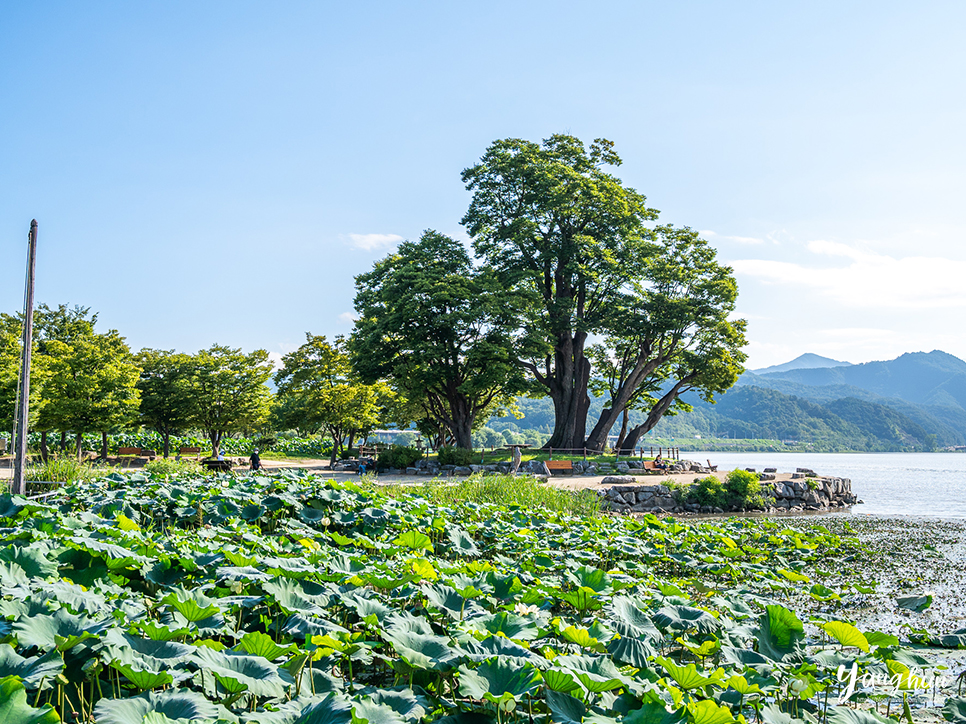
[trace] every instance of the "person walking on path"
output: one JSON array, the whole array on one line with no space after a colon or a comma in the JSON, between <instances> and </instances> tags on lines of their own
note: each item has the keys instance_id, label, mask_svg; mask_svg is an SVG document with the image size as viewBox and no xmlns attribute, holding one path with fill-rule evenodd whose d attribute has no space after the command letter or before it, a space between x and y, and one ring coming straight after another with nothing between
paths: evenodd
<instances>
[{"instance_id":1,"label":"person walking on path","mask_svg":"<svg viewBox=\"0 0 966 724\"><path fill-rule=\"evenodd\" d=\"M252 471L256 471L260 470L262 466L261 463L258 449L255 449L250 458L250 467Z\"/></svg>"}]
</instances>

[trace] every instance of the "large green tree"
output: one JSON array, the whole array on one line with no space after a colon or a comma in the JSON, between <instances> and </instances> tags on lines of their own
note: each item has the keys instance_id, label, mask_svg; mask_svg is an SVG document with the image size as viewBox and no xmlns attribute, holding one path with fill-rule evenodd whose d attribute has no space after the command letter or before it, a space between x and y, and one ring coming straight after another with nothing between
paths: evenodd
<instances>
[{"instance_id":1,"label":"large green tree","mask_svg":"<svg viewBox=\"0 0 966 724\"><path fill-rule=\"evenodd\" d=\"M282 367L274 374L278 390L279 412L285 415L284 421L292 428L324 429L334 441L330 462L334 463L338 454L358 436L365 436L378 423L380 414L392 396L388 386L378 380L372 384L364 383L355 375L342 338L337 337L334 343L329 343L325 337L307 333L306 342L297 349L283 356Z\"/></svg>"},{"instance_id":2,"label":"large green tree","mask_svg":"<svg viewBox=\"0 0 966 724\"><path fill-rule=\"evenodd\" d=\"M604 169L621 163L609 141L597 139L588 147L574 137L558 134L540 144L518 139L499 140L489 147L478 164L463 171L463 179L473 196L463 222L472 236L477 253L500 274L503 285L527 297L531 310L520 317L523 345L517 360L554 404L555 426L547 447L602 449L611 428L629 405L644 405L664 386L674 390L669 399L662 392L647 409L659 419L686 390L698 388L709 392L725 390L734 371L740 369L743 328L725 319L733 307L733 279L728 268L713 265L714 253L689 230L651 226L658 213L646 205L646 198ZM588 436L587 424L594 360L610 360L618 371L617 377L603 369L600 376L614 378L612 402ZM706 265L693 269L691 261L705 257ZM589 348L593 339L603 340L594 352ZM664 292L651 293L663 284ZM667 304L664 310L649 305Z\"/></svg>"},{"instance_id":3,"label":"large green tree","mask_svg":"<svg viewBox=\"0 0 966 724\"><path fill-rule=\"evenodd\" d=\"M270 403L270 392L266 384L273 370L266 350L258 350L245 354L241 350L213 344L209 349L200 351L191 357L189 392L193 400L192 422L194 426L202 430L211 444L213 457L218 457L222 439L231 433L258 428L267 419Z\"/></svg>"},{"instance_id":4,"label":"large green tree","mask_svg":"<svg viewBox=\"0 0 966 724\"><path fill-rule=\"evenodd\" d=\"M603 169L621 162L608 141L597 140L588 147L572 136L556 135L540 144L518 139L498 140L487 149L479 163L463 171L462 178L473 195L463 222L472 236L476 252L500 274L506 287L516 289L531 298L533 312L525 321L524 332L531 341L543 343L539 355L519 357L519 362L554 403L555 428L547 445L558 448L578 448L584 446L591 367L586 351L589 336L605 329L615 295L630 281L640 276L641 263L654 252L645 224L658 214L647 206L645 197Z\"/></svg>"},{"instance_id":5,"label":"large green tree","mask_svg":"<svg viewBox=\"0 0 966 724\"><path fill-rule=\"evenodd\" d=\"M141 370L137 385L141 399L139 411L141 424L156 431L163 439L163 457L168 458L170 451L170 437L190 428L195 410L195 401L191 385L194 366L192 356L182 353L144 348L137 354L136 361Z\"/></svg>"},{"instance_id":6,"label":"large green tree","mask_svg":"<svg viewBox=\"0 0 966 724\"><path fill-rule=\"evenodd\" d=\"M377 262L371 272L357 276L355 306L359 316L349 343L354 366L365 381L387 380L408 400L419 404L425 412L425 422L448 430L457 447L472 448L472 429L486 420L485 412L506 403L525 387L521 368L516 362L514 331L522 310L518 294L504 288L493 269L476 267L462 243L435 231L426 231L417 242L403 242L396 252Z\"/></svg>"}]
</instances>

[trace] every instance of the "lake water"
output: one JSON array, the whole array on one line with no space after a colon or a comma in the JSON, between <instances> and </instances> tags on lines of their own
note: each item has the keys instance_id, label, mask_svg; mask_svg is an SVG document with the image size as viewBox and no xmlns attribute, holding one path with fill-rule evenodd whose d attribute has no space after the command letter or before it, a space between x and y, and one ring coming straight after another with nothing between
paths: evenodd
<instances>
[{"instance_id":1,"label":"lake water","mask_svg":"<svg viewBox=\"0 0 966 724\"><path fill-rule=\"evenodd\" d=\"M957 519L966 518L966 454L960 453L788 453L682 452L680 457L697 461L709 460L721 469L753 467L760 472L766 467L774 467L780 472L794 472L798 467L809 468L821 475L851 478L853 491L864 504L852 508L852 515L907 515Z\"/></svg>"}]
</instances>

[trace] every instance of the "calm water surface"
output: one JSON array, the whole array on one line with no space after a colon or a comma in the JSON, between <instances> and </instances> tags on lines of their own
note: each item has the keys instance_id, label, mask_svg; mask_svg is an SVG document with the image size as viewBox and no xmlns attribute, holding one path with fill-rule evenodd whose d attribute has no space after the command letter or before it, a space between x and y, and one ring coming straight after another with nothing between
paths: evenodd
<instances>
[{"instance_id":1,"label":"calm water surface","mask_svg":"<svg viewBox=\"0 0 966 724\"><path fill-rule=\"evenodd\" d=\"M910 515L957 519L966 518L966 453L863 453L845 454L821 453L681 452L682 459L708 460L724 469L752 467L760 471L766 467L775 467L780 472L794 472L798 467L811 468L818 474L851 478L853 490L864 503L853 508L852 515Z\"/></svg>"}]
</instances>

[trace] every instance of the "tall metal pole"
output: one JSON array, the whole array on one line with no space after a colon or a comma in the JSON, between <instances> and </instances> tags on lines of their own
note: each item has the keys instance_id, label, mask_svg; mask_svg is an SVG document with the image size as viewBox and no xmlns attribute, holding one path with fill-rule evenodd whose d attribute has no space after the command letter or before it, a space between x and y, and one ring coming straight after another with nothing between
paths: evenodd
<instances>
[{"instance_id":1,"label":"tall metal pole","mask_svg":"<svg viewBox=\"0 0 966 724\"><path fill-rule=\"evenodd\" d=\"M32 220L28 237L29 241L27 274L23 328L23 339L20 396L18 402L17 436L15 451L15 465L11 493L17 495L23 495L25 488L25 473L27 454L30 384L33 322L33 307L37 237L37 220Z\"/></svg>"}]
</instances>

